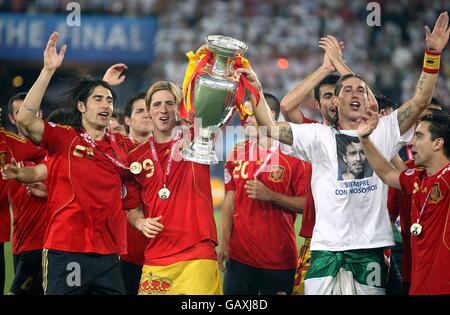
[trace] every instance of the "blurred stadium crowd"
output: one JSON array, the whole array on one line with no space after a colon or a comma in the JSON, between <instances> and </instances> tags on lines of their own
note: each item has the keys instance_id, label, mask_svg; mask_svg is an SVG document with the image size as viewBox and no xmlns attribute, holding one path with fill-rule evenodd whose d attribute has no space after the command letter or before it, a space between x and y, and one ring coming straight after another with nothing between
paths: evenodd
<instances>
[{"instance_id":1,"label":"blurred stadium crowd","mask_svg":"<svg viewBox=\"0 0 450 315\"><path fill-rule=\"evenodd\" d=\"M350 67L367 78L377 94L384 94L399 103L412 96L422 63L423 51L424 25L431 25L439 12L450 8L450 0L425 1L421 0L380 1L381 11L381 27L369 27L366 22L368 14L367 5L370 1L332 0L288 0L266 1L249 0L237 1L203 0L164 1L160 0L91 0L79 2L82 14L94 14L124 16L158 16L158 31L155 44L156 60L139 74L139 89L146 89L150 83L160 79L171 80L181 85L187 60L184 53L202 45L206 34L221 34L234 37L249 43L248 58L259 75L266 90L281 99L296 83L322 63L323 54L317 43L322 34L334 35L345 43L344 58ZM35 13L65 13L68 0L0 1L0 10L30 14ZM435 96L447 106L450 89L450 54L444 54L441 64L441 78L438 82ZM118 91L120 99L126 99L129 95L120 96L128 91ZM136 91L129 91L130 95Z\"/></svg>"}]
</instances>

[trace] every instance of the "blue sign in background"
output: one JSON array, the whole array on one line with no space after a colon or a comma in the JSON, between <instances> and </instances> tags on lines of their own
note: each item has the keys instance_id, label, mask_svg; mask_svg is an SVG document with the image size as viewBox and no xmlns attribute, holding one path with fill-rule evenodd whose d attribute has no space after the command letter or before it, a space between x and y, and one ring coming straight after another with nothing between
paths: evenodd
<instances>
[{"instance_id":1,"label":"blue sign in background","mask_svg":"<svg viewBox=\"0 0 450 315\"><path fill-rule=\"evenodd\" d=\"M51 33L56 30L60 35L58 42L59 47L63 44L67 44L69 48L64 59L73 61L108 62L123 62L131 64L148 64L152 62L154 57L154 44L157 28L157 19L153 17L130 18L124 17L113 17L89 15L85 16L81 14L80 26L68 26L66 15L47 15L41 14L31 15L0 13L0 59L7 60L42 60L44 49Z\"/></svg>"}]
</instances>

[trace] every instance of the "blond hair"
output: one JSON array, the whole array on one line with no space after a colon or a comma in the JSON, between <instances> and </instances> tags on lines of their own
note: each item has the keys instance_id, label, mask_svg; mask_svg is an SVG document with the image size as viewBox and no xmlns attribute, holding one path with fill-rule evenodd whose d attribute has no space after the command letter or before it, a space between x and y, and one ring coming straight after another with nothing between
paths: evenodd
<instances>
[{"instance_id":1,"label":"blond hair","mask_svg":"<svg viewBox=\"0 0 450 315\"><path fill-rule=\"evenodd\" d=\"M181 99L181 96L179 88L173 83L169 81L158 81L149 87L145 97L145 102L148 109L150 109L151 101L154 94L159 91L167 91L171 93L174 96L176 104L178 105Z\"/></svg>"}]
</instances>

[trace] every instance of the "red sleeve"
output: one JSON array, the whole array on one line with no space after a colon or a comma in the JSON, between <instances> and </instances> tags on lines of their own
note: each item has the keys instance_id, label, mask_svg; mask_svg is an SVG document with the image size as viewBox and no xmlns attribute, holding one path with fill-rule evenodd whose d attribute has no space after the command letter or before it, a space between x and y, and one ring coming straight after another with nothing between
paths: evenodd
<instances>
[{"instance_id":1,"label":"red sleeve","mask_svg":"<svg viewBox=\"0 0 450 315\"><path fill-rule=\"evenodd\" d=\"M305 175L306 185L304 189L305 199L305 205L303 210L301 228L299 234L301 237L310 238L312 237L312 235L315 223L315 206L313 197L311 189L311 183L312 169L311 164L304 161L301 161L305 167Z\"/></svg>"},{"instance_id":2,"label":"red sleeve","mask_svg":"<svg viewBox=\"0 0 450 315\"><path fill-rule=\"evenodd\" d=\"M233 161L229 160L227 160L225 164L224 171L224 177L225 191L235 191L236 189L233 177L234 164Z\"/></svg>"},{"instance_id":3,"label":"red sleeve","mask_svg":"<svg viewBox=\"0 0 450 315\"><path fill-rule=\"evenodd\" d=\"M67 152L68 146L68 142L72 141L75 135L75 132L71 126L65 126L48 122L44 120L44 131L41 142L40 141L39 145L48 150L49 153L60 153Z\"/></svg>"},{"instance_id":4,"label":"red sleeve","mask_svg":"<svg viewBox=\"0 0 450 315\"><path fill-rule=\"evenodd\" d=\"M303 115L303 122L304 124L319 123L319 121L312 119L310 119L306 117Z\"/></svg>"},{"instance_id":5,"label":"red sleeve","mask_svg":"<svg viewBox=\"0 0 450 315\"><path fill-rule=\"evenodd\" d=\"M8 147L10 148L14 158L18 161L32 161L38 163L44 159L47 154L46 150L43 149L37 146L27 139L23 139L19 136L13 133L7 132L5 137Z\"/></svg>"},{"instance_id":6,"label":"red sleeve","mask_svg":"<svg viewBox=\"0 0 450 315\"><path fill-rule=\"evenodd\" d=\"M403 191L409 194L412 194L414 188L414 184L417 178L421 171L417 171L419 170L412 168L414 169L408 169L402 172L401 173L399 177L400 184Z\"/></svg>"},{"instance_id":7,"label":"red sleeve","mask_svg":"<svg viewBox=\"0 0 450 315\"><path fill-rule=\"evenodd\" d=\"M302 119L302 124L321 123L318 121L313 119L307 118L303 112L304 111L299 111L300 115L301 115L303 120Z\"/></svg>"},{"instance_id":8,"label":"red sleeve","mask_svg":"<svg viewBox=\"0 0 450 315\"><path fill-rule=\"evenodd\" d=\"M387 206L388 208L389 214L391 217L395 217L395 218L399 216L399 212L398 195L400 192L400 191L392 187L389 187L388 192Z\"/></svg>"},{"instance_id":9,"label":"red sleeve","mask_svg":"<svg viewBox=\"0 0 450 315\"><path fill-rule=\"evenodd\" d=\"M123 151L127 153L128 153L134 149L141 144L137 141L129 139L131 138L126 137L119 133L113 133L116 139L118 147Z\"/></svg>"},{"instance_id":10,"label":"red sleeve","mask_svg":"<svg viewBox=\"0 0 450 315\"><path fill-rule=\"evenodd\" d=\"M306 190L310 189L311 175L311 165L308 163L298 159L292 158L291 161L295 161L292 168L294 171L292 175L292 183L291 187L292 187L293 196L300 196L304 195Z\"/></svg>"},{"instance_id":11,"label":"red sleeve","mask_svg":"<svg viewBox=\"0 0 450 315\"><path fill-rule=\"evenodd\" d=\"M135 180L133 176L126 176L128 177L124 179L124 191L125 189L123 200L122 199L123 209L126 209L125 210L137 208L141 205L141 187L139 183Z\"/></svg>"}]
</instances>

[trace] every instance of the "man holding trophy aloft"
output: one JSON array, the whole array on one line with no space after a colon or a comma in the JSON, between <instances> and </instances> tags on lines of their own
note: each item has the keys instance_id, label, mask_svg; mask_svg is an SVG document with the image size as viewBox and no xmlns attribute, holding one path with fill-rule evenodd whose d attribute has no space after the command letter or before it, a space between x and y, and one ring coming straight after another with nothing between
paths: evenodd
<instances>
[{"instance_id":1,"label":"man holding trophy aloft","mask_svg":"<svg viewBox=\"0 0 450 315\"><path fill-rule=\"evenodd\" d=\"M245 88L247 84L259 98L256 91L243 77L236 79L234 68L243 66L241 55L246 49L246 44L230 38L218 36L208 36L207 47L201 50L202 56L191 54L192 61L186 75L183 101L180 105L180 97L177 87L171 82L161 81L151 85L146 96L146 102L154 128L150 139L129 153L130 172L135 176L126 183L127 193L124 202L124 208L129 209L128 216L129 222L149 238L142 272L139 294L222 294L222 286L215 248L217 244L217 234L213 211L209 164L216 163L211 141L213 129L222 127L231 118L236 102L240 107L244 97ZM184 141L180 130L176 131L178 120L178 104L183 119L191 122L194 115L194 142L182 151L183 160L180 156L180 150ZM219 57L224 53L228 57Z\"/></svg>"}]
</instances>

